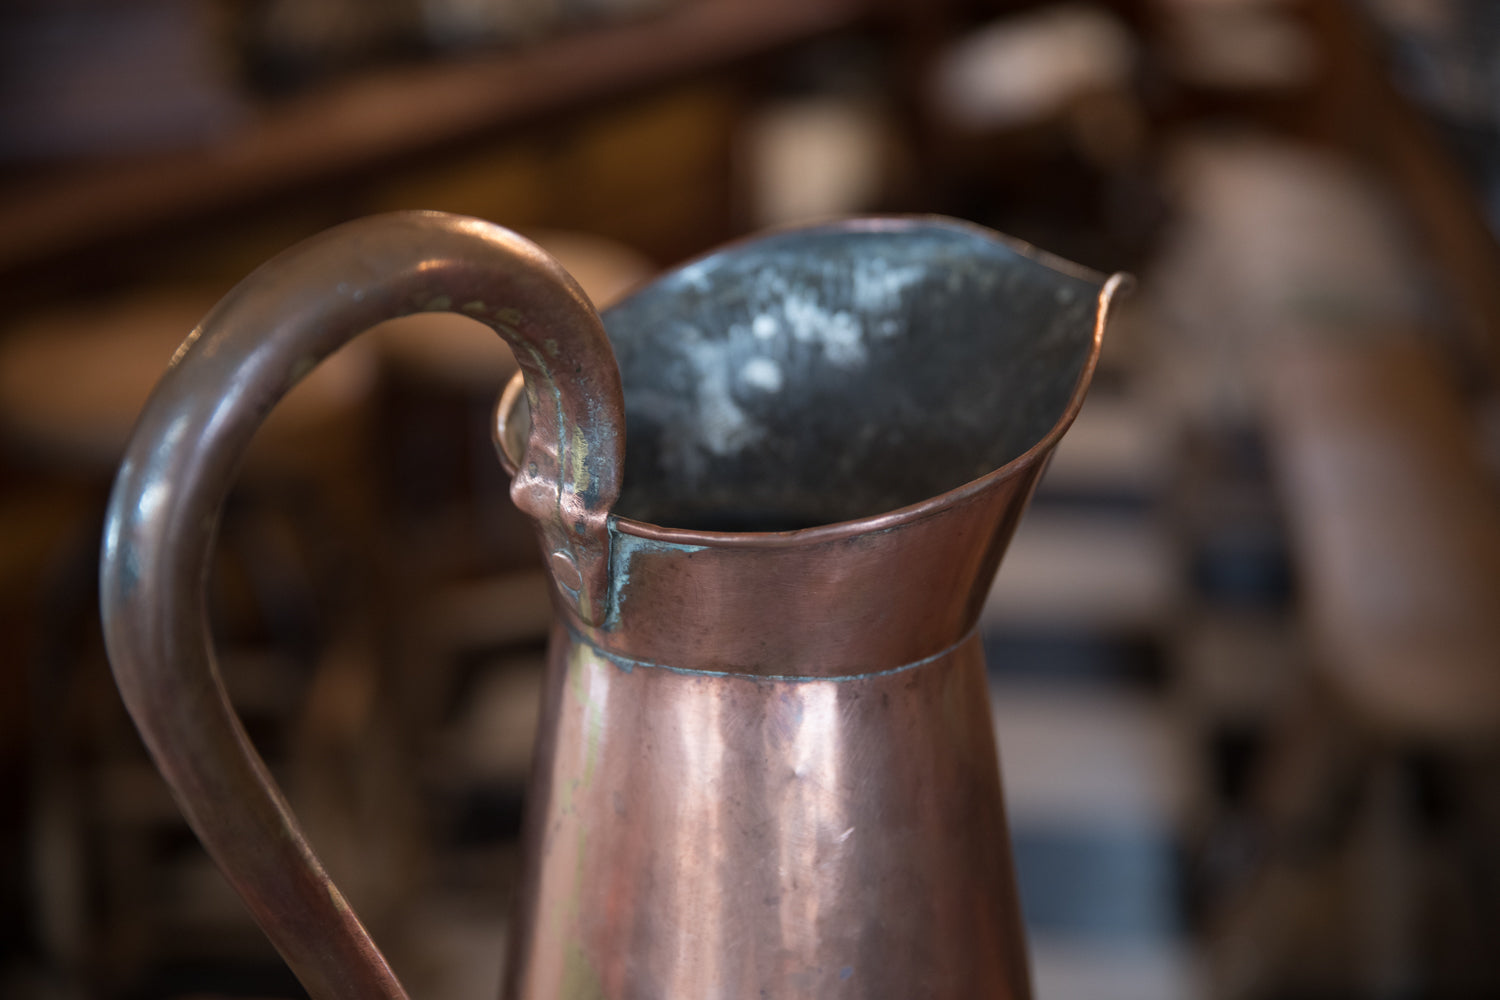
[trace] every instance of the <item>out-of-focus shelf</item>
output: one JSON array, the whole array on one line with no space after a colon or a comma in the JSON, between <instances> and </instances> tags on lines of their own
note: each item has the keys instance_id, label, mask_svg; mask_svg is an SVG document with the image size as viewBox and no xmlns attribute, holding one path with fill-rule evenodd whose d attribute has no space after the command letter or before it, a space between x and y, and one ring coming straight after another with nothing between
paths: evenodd
<instances>
[{"instance_id":1,"label":"out-of-focus shelf","mask_svg":"<svg viewBox=\"0 0 1500 1000\"><path fill-rule=\"evenodd\" d=\"M15 181L0 193L0 274L205 213L228 209L282 192L363 172L410 157L699 75L853 27L876 8L872 0L688 0L655 17L560 37L530 48L372 73L266 109L249 122L206 147L115 162L82 164Z\"/></svg>"}]
</instances>

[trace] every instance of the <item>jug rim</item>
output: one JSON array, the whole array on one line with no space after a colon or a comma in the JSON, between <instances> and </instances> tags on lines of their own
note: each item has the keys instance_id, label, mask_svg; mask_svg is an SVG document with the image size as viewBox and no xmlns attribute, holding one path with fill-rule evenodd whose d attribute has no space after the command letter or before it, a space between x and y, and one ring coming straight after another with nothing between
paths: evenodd
<instances>
[{"instance_id":1,"label":"jug rim","mask_svg":"<svg viewBox=\"0 0 1500 1000\"><path fill-rule=\"evenodd\" d=\"M1123 272L1108 274L1076 263L1017 238L976 223L933 213L874 215L781 225L747 234L684 261L665 273L670 275L717 256L776 236L798 233L861 232L886 233L930 227L964 231L994 243L1054 271L1099 285L1094 325L1088 352L1067 404L1051 428L1021 454L985 474L950 489L904 506L861 517L781 531L720 531L666 526L610 512L607 519L612 531L651 541L688 546L723 548L737 547L770 548L802 546L887 530L930 517L1027 470L1046 457L1075 420L1095 373L1112 302L1133 285L1133 277ZM504 429L510 411L524 392L521 372L515 374L496 405L495 438L502 463L512 475L516 465L506 447ZM625 298L654 284L647 281Z\"/></svg>"},{"instance_id":2,"label":"jug rim","mask_svg":"<svg viewBox=\"0 0 1500 1000\"><path fill-rule=\"evenodd\" d=\"M1065 409L1051 428L1023 453L981 476L917 502L873 515L782 531L720 531L669 527L612 513L608 517L612 530L643 539L677 545L722 548L737 547L780 548L834 541L856 535L889 530L928 518L1018 475L1045 459L1076 419L1096 371L1110 309L1116 296L1128 291L1135 281L1127 272L1116 272L1108 276L1065 260L1020 241L970 223L943 219L946 224L977 230L1052 268L1058 260L1064 266L1055 268L1077 276L1102 281L1089 350ZM840 229L861 223L886 221L893 217L877 217L840 224ZM936 221L942 217L902 217L898 219L921 218Z\"/></svg>"},{"instance_id":3,"label":"jug rim","mask_svg":"<svg viewBox=\"0 0 1500 1000\"><path fill-rule=\"evenodd\" d=\"M1020 255L1066 275L1103 285L1112 275L1076 262L1022 239L973 221L936 213L879 213L851 216L831 216L769 225L727 240L701 253L688 257L653 278L647 279L621 296L617 301L623 302L660 279L712 258L779 236L847 232L889 233L929 226L963 231L1000 245ZM612 306L602 308L601 313L609 311Z\"/></svg>"}]
</instances>

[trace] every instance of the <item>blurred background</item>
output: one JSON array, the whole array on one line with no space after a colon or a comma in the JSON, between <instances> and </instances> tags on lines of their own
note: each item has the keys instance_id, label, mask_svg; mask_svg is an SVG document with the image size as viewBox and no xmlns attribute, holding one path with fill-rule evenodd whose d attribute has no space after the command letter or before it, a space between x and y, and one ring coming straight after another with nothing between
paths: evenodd
<instances>
[{"instance_id":1,"label":"blurred background","mask_svg":"<svg viewBox=\"0 0 1500 1000\"><path fill-rule=\"evenodd\" d=\"M434 208L482 216L531 235L560 258L601 306L672 263L759 227L852 212L939 212L975 220L1101 270L1129 269L1142 280L1108 337L1099 378L1014 544L982 617L1034 974L1041 1000L1500 996L1500 5L1469 0L4 0L0 29L0 996L44 1000L302 996L179 818L120 707L101 650L94 585L103 499L134 415L178 343L219 295L270 255L336 222L392 208ZM221 663L241 714L329 867L416 996L437 1000L495 996L548 612L539 559L488 442L488 411L513 366L496 338L466 320L431 316L388 325L342 352L297 389L262 432L225 514L209 592Z\"/></svg>"}]
</instances>

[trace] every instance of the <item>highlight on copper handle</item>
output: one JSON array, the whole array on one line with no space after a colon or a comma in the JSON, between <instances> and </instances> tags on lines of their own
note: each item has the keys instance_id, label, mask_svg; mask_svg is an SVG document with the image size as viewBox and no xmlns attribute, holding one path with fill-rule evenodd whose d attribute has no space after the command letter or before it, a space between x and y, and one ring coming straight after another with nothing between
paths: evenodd
<instances>
[{"instance_id":1,"label":"highlight on copper handle","mask_svg":"<svg viewBox=\"0 0 1500 1000\"><path fill-rule=\"evenodd\" d=\"M623 443L623 402L617 365L597 315L576 283L547 254L513 233L484 222L436 213L400 213L351 222L300 244L263 266L228 294L185 341L142 413L117 477L107 513L101 569L101 602L108 655L127 708L194 830L313 998L405 998L405 992L303 838L279 790L248 740L221 684L206 626L203 588L221 505L251 436L279 398L328 354L380 320L433 309L463 313L493 328L510 343L525 374L532 421L525 457L511 490L516 503L537 521L563 598L585 622L603 621L607 599L608 513L619 491Z\"/></svg>"}]
</instances>

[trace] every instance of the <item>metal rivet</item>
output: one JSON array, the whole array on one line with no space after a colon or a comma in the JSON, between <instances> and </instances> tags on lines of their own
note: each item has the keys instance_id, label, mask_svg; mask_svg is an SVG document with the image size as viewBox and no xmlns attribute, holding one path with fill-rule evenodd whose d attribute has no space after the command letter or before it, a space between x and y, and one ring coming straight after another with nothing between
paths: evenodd
<instances>
[{"instance_id":1,"label":"metal rivet","mask_svg":"<svg viewBox=\"0 0 1500 1000\"><path fill-rule=\"evenodd\" d=\"M549 561L552 574L555 580L566 589L576 592L580 591L582 586L582 575L572 555L565 551L560 550L552 553Z\"/></svg>"}]
</instances>

